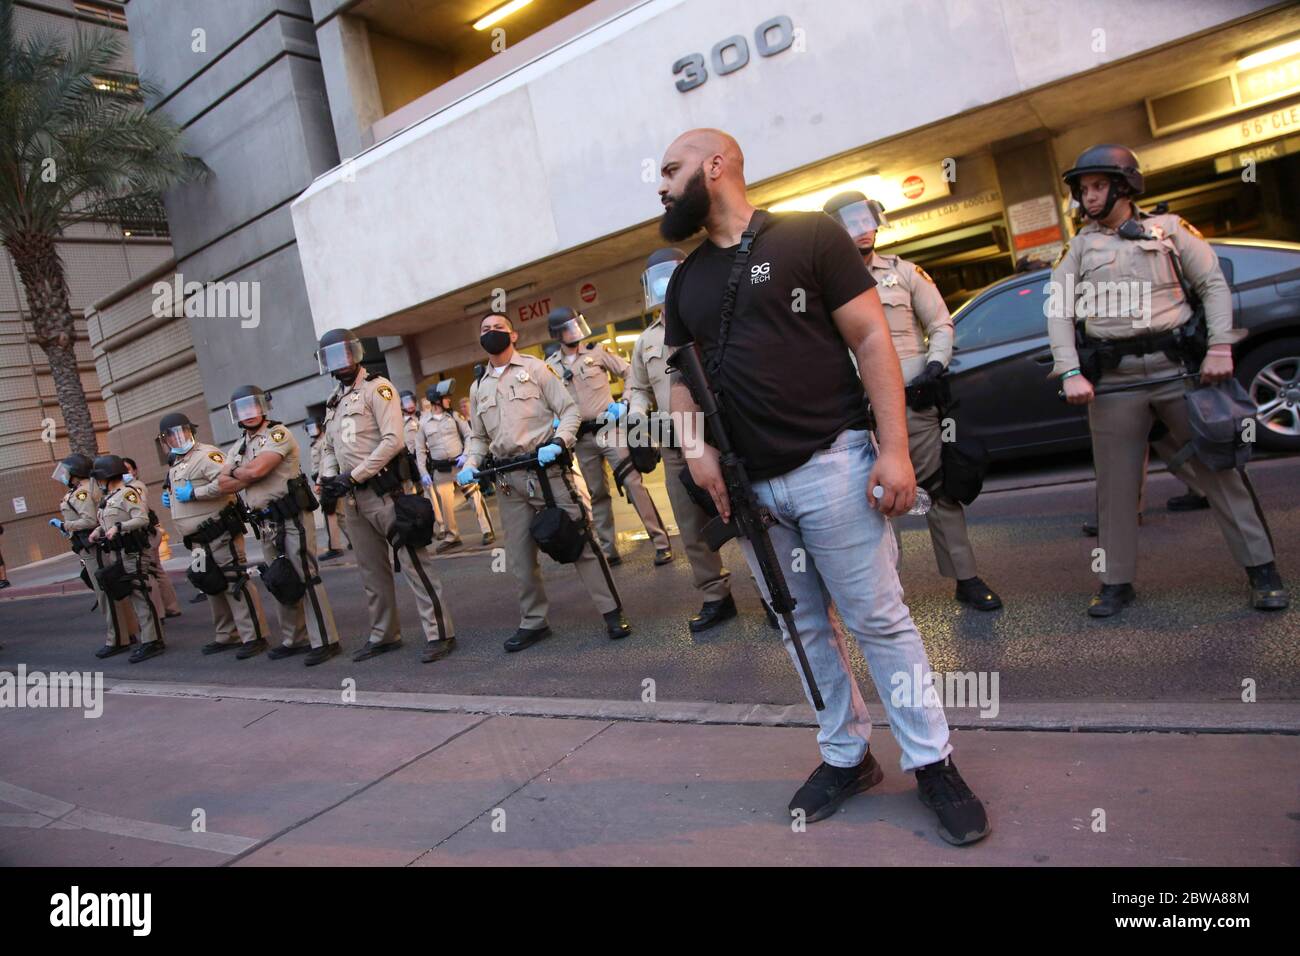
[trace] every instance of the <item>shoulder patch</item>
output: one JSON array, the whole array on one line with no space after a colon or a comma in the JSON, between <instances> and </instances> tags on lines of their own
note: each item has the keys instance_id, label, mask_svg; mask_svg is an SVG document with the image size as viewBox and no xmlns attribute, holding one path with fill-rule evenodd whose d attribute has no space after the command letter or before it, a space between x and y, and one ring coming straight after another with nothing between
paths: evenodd
<instances>
[{"instance_id":1,"label":"shoulder patch","mask_svg":"<svg viewBox=\"0 0 1300 956\"><path fill-rule=\"evenodd\" d=\"M84 501L88 498L88 494L85 490L75 492L75 499L79 501Z\"/></svg>"},{"instance_id":2,"label":"shoulder patch","mask_svg":"<svg viewBox=\"0 0 1300 956\"><path fill-rule=\"evenodd\" d=\"M914 270L917 276L935 286L935 283L931 276L919 265L914 265Z\"/></svg>"},{"instance_id":3,"label":"shoulder patch","mask_svg":"<svg viewBox=\"0 0 1300 956\"><path fill-rule=\"evenodd\" d=\"M1203 234L1194 226L1182 217L1178 217L1179 224L1191 234L1199 239L1204 240Z\"/></svg>"},{"instance_id":4,"label":"shoulder patch","mask_svg":"<svg viewBox=\"0 0 1300 956\"><path fill-rule=\"evenodd\" d=\"M287 432L282 428L275 428L270 433L271 440L277 443L282 443L286 441L288 437Z\"/></svg>"},{"instance_id":5,"label":"shoulder patch","mask_svg":"<svg viewBox=\"0 0 1300 956\"><path fill-rule=\"evenodd\" d=\"M391 401L393 397L393 391L391 387L387 385L380 385L377 390L378 394L386 401Z\"/></svg>"},{"instance_id":6,"label":"shoulder patch","mask_svg":"<svg viewBox=\"0 0 1300 956\"><path fill-rule=\"evenodd\" d=\"M124 496L126 500L134 504L140 501L138 493L133 490L128 489Z\"/></svg>"},{"instance_id":7,"label":"shoulder patch","mask_svg":"<svg viewBox=\"0 0 1300 956\"><path fill-rule=\"evenodd\" d=\"M214 462L220 464L224 464L225 459L221 452L216 450L209 452L208 457Z\"/></svg>"},{"instance_id":8,"label":"shoulder patch","mask_svg":"<svg viewBox=\"0 0 1300 956\"><path fill-rule=\"evenodd\" d=\"M1069 249L1069 244L1068 242L1064 244L1062 249L1053 263L1051 268L1055 269L1059 265L1066 255Z\"/></svg>"}]
</instances>

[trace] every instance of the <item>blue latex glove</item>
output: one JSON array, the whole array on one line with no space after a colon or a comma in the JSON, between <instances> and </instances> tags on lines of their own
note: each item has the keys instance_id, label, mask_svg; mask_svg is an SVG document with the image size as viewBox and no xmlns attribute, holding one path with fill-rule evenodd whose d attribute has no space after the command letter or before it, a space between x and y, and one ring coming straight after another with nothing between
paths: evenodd
<instances>
[{"instance_id":1,"label":"blue latex glove","mask_svg":"<svg viewBox=\"0 0 1300 956\"><path fill-rule=\"evenodd\" d=\"M556 460L561 454L563 449L561 445L555 443L551 443L541 447L538 452L538 462L543 465L548 465Z\"/></svg>"},{"instance_id":2,"label":"blue latex glove","mask_svg":"<svg viewBox=\"0 0 1300 956\"><path fill-rule=\"evenodd\" d=\"M49 521L49 525L60 531L64 531L64 522L59 518L51 518Z\"/></svg>"},{"instance_id":3,"label":"blue latex glove","mask_svg":"<svg viewBox=\"0 0 1300 956\"><path fill-rule=\"evenodd\" d=\"M626 412L626 408L621 402L613 402L606 408L606 416L610 419L616 421L620 419Z\"/></svg>"},{"instance_id":4,"label":"blue latex glove","mask_svg":"<svg viewBox=\"0 0 1300 956\"><path fill-rule=\"evenodd\" d=\"M424 474L421 478L421 482L422 486L426 488L430 487L433 483L431 478Z\"/></svg>"},{"instance_id":5,"label":"blue latex glove","mask_svg":"<svg viewBox=\"0 0 1300 956\"><path fill-rule=\"evenodd\" d=\"M479 474L478 469L471 467L465 467L457 474L456 479L459 484L464 485L470 484L476 480Z\"/></svg>"},{"instance_id":6,"label":"blue latex glove","mask_svg":"<svg viewBox=\"0 0 1300 956\"><path fill-rule=\"evenodd\" d=\"M170 509L171 505L171 501L170 492L167 490L163 490L161 497L161 502L164 507Z\"/></svg>"},{"instance_id":7,"label":"blue latex glove","mask_svg":"<svg viewBox=\"0 0 1300 956\"><path fill-rule=\"evenodd\" d=\"M466 455L462 454L456 458L455 463L456 468L459 469L463 467L465 461Z\"/></svg>"},{"instance_id":8,"label":"blue latex glove","mask_svg":"<svg viewBox=\"0 0 1300 956\"><path fill-rule=\"evenodd\" d=\"M560 417L554 417L552 423L552 427L558 429L560 422Z\"/></svg>"},{"instance_id":9,"label":"blue latex glove","mask_svg":"<svg viewBox=\"0 0 1300 956\"><path fill-rule=\"evenodd\" d=\"M194 500L194 494L193 487L191 482L182 480L174 488L176 500L180 502L189 502Z\"/></svg>"}]
</instances>

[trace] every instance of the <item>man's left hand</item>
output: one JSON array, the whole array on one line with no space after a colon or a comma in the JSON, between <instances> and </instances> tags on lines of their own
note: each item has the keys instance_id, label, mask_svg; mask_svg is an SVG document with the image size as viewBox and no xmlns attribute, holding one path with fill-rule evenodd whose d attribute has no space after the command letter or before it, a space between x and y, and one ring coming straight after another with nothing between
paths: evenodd
<instances>
[{"instance_id":1,"label":"man's left hand","mask_svg":"<svg viewBox=\"0 0 1300 956\"><path fill-rule=\"evenodd\" d=\"M1202 363L1200 370L1200 378L1203 383L1211 384L1227 380L1233 376L1234 366L1231 352L1227 351L1219 352L1209 351Z\"/></svg>"},{"instance_id":2,"label":"man's left hand","mask_svg":"<svg viewBox=\"0 0 1300 956\"><path fill-rule=\"evenodd\" d=\"M224 494L232 494L242 490L245 486L243 482L236 479L231 474L222 474L218 479L218 491Z\"/></svg>"},{"instance_id":3,"label":"man's left hand","mask_svg":"<svg viewBox=\"0 0 1300 956\"><path fill-rule=\"evenodd\" d=\"M177 501L182 502L189 502L195 499L192 482L183 480L176 483L173 487L174 496Z\"/></svg>"}]
</instances>

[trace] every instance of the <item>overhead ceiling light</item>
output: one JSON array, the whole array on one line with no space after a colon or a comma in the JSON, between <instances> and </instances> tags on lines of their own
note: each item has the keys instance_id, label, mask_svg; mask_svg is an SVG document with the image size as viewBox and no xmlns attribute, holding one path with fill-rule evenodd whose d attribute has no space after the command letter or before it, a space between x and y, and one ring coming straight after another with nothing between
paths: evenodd
<instances>
[{"instance_id":1,"label":"overhead ceiling light","mask_svg":"<svg viewBox=\"0 0 1300 956\"><path fill-rule=\"evenodd\" d=\"M480 31L485 30L532 2L532 0L511 0L485 15L473 24L473 29Z\"/></svg>"},{"instance_id":2,"label":"overhead ceiling light","mask_svg":"<svg viewBox=\"0 0 1300 956\"><path fill-rule=\"evenodd\" d=\"M1236 65L1239 70L1245 70L1277 61L1296 54L1300 53L1300 37L1249 54L1239 59Z\"/></svg>"}]
</instances>

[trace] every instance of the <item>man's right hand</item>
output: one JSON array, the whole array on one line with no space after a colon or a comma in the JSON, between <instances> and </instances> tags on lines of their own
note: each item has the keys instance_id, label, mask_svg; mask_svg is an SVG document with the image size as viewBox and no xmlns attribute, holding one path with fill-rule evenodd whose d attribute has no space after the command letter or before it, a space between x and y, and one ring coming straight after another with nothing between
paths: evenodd
<instances>
[{"instance_id":1,"label":"man's right hand","mask_svg":"<svg viewBox=\"0 0 1300 956\"><path fill-rule=\"evenodd\" d=\"M724 521L730 521L731 513L729 497L716 448L700 442L700 454L687 457L687 465L692 479L698 487L708 492Z\"/></svg>"},{"instance_id":2,"label":"man's right hand","mask_svg":"<svg viewBox=\"0 0 1300 956\"><path fill-rule=\"evenodd\" d=\"M1086 405L1094 399L1094 389L1092 383L1080 373L1066 378L1063 383L1063 389L1067 403L1074 405Z\"/></svg>"}]
</instances>

